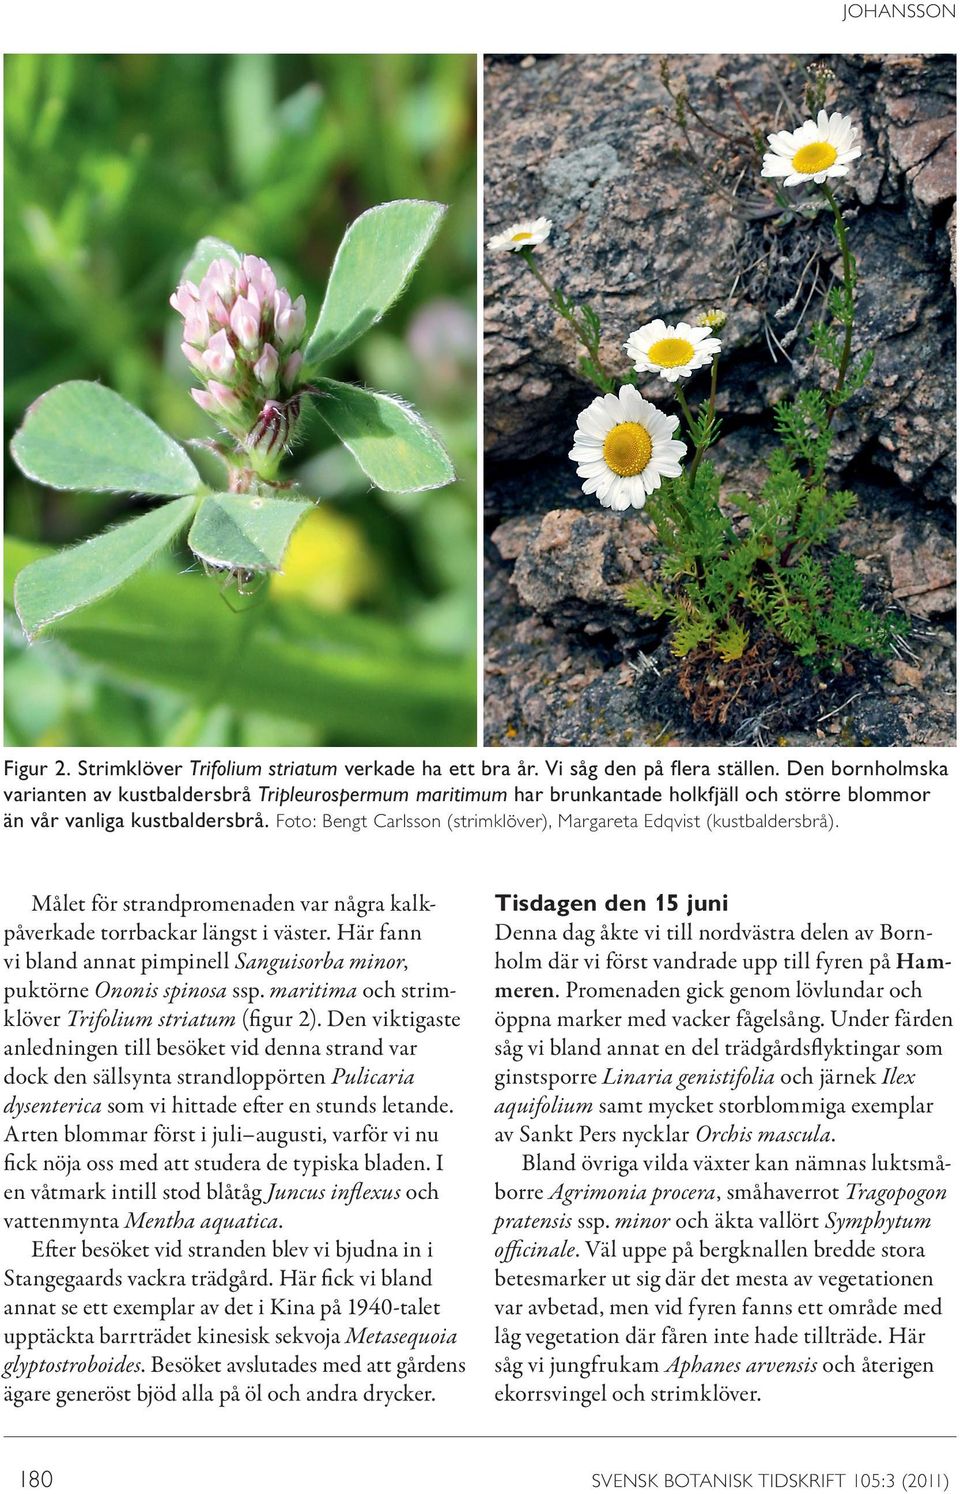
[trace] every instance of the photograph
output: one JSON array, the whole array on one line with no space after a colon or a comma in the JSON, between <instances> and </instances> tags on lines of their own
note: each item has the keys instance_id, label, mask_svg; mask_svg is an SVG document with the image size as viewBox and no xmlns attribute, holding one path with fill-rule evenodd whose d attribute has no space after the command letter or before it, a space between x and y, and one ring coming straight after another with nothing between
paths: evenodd
<instances>
[{"instance_id":1,"label":"photograph","mask_svg":"<svg viewBox=\"0 0 960 1494\"><path fill-rule=\"evenodd\" d=\"M487 55L484 65L484 509L485 741L489 746L935 746L955 743L955 57L891 55Z\"/></svg>"},{"instance_id":2,"label":"photograph","mask_svg":"<svg viewBox=\"0 0 960 1494\"><path fill-rule=\"evenodd\" d=\"M8 55L5 60L6 164L5 265L5 739L7 746L465 746L476 742L476 58L468 55Z\"/></svg>"}]
</instances>

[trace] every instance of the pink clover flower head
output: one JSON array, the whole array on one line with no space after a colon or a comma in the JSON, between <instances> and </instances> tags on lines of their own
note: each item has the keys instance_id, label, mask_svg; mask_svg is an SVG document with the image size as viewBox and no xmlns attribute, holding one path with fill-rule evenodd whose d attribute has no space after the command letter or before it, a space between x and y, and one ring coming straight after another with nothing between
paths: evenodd
<instances>
[{"instance_id":1,"label":"pink clover flower head","mask_svg":"<svg viewBox=\"0 0 960 1494\"><path fill-rule=\"evenodd\" d=\"M287 289L278 285L275 272L265 259L249 254L233 258L225 254L213 259L198 282L184 279L170 297L170 304L183 319L182 352L204 386L191 392L196 404L220 423L242 448L254 453L268 448L272 460L279 457L279 443L288 444L301 408L296 397L304 358L302 349L306 336L306 304L303 295L293 298Z\"/></svg>"}]
</instances>

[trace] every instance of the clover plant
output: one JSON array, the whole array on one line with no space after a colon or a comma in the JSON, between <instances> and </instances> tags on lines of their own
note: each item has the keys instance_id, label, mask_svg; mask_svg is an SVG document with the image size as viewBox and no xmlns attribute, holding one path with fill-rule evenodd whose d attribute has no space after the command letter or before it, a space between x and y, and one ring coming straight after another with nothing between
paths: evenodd
<instances>
[{"instance_id":1,"label":"clover plant","mask_svg":"<svg viewBox=\"0 0 960 1494\"><path fill-rule=\"evenodd\" d=\"M249 592L280 568L294 529L315 501L281 479L280 468L302 425L308 400L377 488L399 493L443 487L456 477L445 449L417 412L397 397L325 377L323 366L371 328L398 298L439 226L445 208L431 201L399 200L373 207L350 225L337 251L316 325L308 335L304 297L292 298L265 261L212 237L200 240L170 301L183 320L183 351L200 383L192 397L220 428L215 436L193 443L214 452L224 471L218 488L205 485L188 453L141 411L98 382L70 381L50 389L30 406L10 449L23 474L44 486L77 492L128 494L162 500L149 510L81 543L28 564L17 576L14 600L24 630L31 639L56 620L105 596L133 576L181 536L206 570Z\"/></svg>"}]
</instances>

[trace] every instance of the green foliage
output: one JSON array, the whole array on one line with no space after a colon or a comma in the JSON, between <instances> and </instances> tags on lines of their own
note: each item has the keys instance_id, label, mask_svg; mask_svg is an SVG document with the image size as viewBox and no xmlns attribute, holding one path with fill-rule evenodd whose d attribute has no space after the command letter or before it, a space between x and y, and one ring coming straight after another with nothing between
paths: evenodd
<instances>
[{"instance_id":1,"label":"green foliage","mask_svg":"<svg viewBox=\"0 0 960 1494\"><path fill-rule=\"evenodd\" d=\"M15 608L28 638L34 639L48 624L104 597L131 578L169 547L189 522L197 502L192 496L184 496L76 545L32 562L18 574L14 591Z\"/></svg>"},{"instance_id":2,"label":"green foliage","mask_svg":"<svg viewBox=\"0 0 960 1494\"><path fill-rule=\"evenodd\" d=\"M749 640L749 632L738 619L734 619L716 634L715 641L716 649L721 659L725 662L733 662L742 657L747 647Z\"/></svg>"},{"instance_id":3,"label":"green foliage","mask_svg":"<svg viewBox=\"0 0 960 1494\"><path fill-rule=\"evenodd\" d=\"M783 447L784 454L792 470L799 472L799 467L805 463L811 479L822 479L831 447L831 439L826 396L819 390L806 390L799 393L793 401L777 404L774 413L774 422Z\"/></svg>"},{"instance_id":4,"label":"green foliage","mask_svg":"<svg viewBox=\"0 0 960 1494\"><path fill-rule=\"evenodd\" d=\"M450 484L456 477L451 461L439 440L414 409L407 406L398 398L319 377L313 383L319 392L318 409L322 418L353 455L367 476L382 490L397 493L415 492Z\"/></svg>"},{"instance_id":5,"label":"green foliage","mask_svg":"<svg viewBox=\"0 0 960 1494\"><path fill-rule=\"evenodd\" d=\"M207 566L226 570L259 573L279 570L294 529L312 506L309 501L267 497L259 494L240 494L218 493L203 497L189 533L189 548Z\"/></svg>"},{"instance_id":6,"label":"green foliage","mask_svg":"<svg viewBox=\"0 0 960 1494\"><path fill-rule=\"evenodd\" d=\"M28 409L24 422L11 443L11 451L22 472L34 481L53 488L78 491L140 493L178 496L198 490L199 474L182 449L141 412L111 390L94 383L74 381L57 386L38 398Z\"/></svg>"},{"instance_id":7,"label":"green foliage","mask_svg":"<svg viewBox=\"0 0 960 1494\"><path fill-rule=\"evenodd\" d=\"M813 402L804 399L802 410L777 411L786 445L774 454L760 500L734 494L726 501L743 515L736 525L718 506L718 478L710 462L703 462L693 482L688 473L669 483L647 503L663 550L662 569L669 586L633 585L626 596L638 610L654 617L668 616L673 624L672 649L680 657L706 643L725 662L742 656L758 623L788 644L800 659L818 669L839 670L847 651L858 650L888 656L905 620L897 614L876 615L864 606L862 581L851 558L842 554L828 560L810 552L831 537L856 501L853 492L827 489L817 475L829 452L829 428L826 447L808 423ZM814 455L810 469L800 472L801 451Z\"/></svg>"},{"instance_id":8,"label":"green foliage","mask_svg":"<svg viewBox=\"0 0 960 1494\"><path fill-rule=\"evenodd\" d=\"M664 589L661 585L653 584L640 580L632 583L625 588L624 594L628 602L640 612L656 620L669 610L670 604Z\"/></svg>"},{"instance_id":9,"label":"green foliage","mask_svg":"<svg viewBox=\"0 0 960 1494\"><path fill-rule=\"evenodd\" d=\"M398 298L435 234L446 209L439 203L414 201L395 201L369 209L350 225L338 249L317 323L304 352L307 370L343 351L378 321Z\"/></svg>"},{"instance_id":10,"label":"green foliage","mask_svg":"<svg viewBox=\"0 0 960 1494\"><path fill-rule=\"evenodd\" d=\"M750 610L767 624L770 630L785 640L801 660L819 669L839 670L849 651L858 650L885 657L889 655L905 621L896 614L879 615L864 606L862 580L850 555L838 554L825 564L806 554L790 569L777 568L751 583L746 598Z\"/></svg>"},{"instance_id":11,"label":"green foliage","mask_svg":"<svg viewBox=\"0 0 960 1494\"><path fill-rule=\"evenodd\" d=\"M731 494L726 506L741 511L737 524L718 506L719 480L712 464L703 461L693 481L688 472L670 482L647 503L663 551L661 568L668 585L635 584L627 592L627 599L644 614L669 617L673 625L671 647L681 657L706 644L725 662L741 657L759 624L788 644L800 659L818 669L839 670L848 651L858 650L888 656L905 619L894 613L878 616L864 606L862 581L849 555L822 558L810 552L828 541L856 501L854 493L826 488L821 479L830 444L809 423L818 401L802 399L801 409L778 409L778 423L787 444L774 453L760 499ZM801 472L802 452L813 459Z\"/></svg>"}]
</instances>

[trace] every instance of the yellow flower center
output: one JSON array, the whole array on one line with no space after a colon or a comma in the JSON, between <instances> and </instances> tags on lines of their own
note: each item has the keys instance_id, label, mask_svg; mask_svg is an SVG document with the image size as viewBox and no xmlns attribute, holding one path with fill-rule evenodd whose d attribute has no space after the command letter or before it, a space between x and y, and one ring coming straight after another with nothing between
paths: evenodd
<instances>
[{"instance_id":1,"label":"yellow flower center","mask_svg":"<svg viewBox=\"0 0 960 1494\"><path fill-rule=\"evenodd\" d=\"M816 141L800 148L792 158L792 165L795 171L806 174L815 174L832 166L837 159L837 149L826 141Z\"/></svg>"},{"instance_id":2,"label":"yellow flower center","mask_svg":"<svg viewBox=\"0 0 960 1494\"><path fill-rule=\"evenodd\" d=\"M684 338L667 337L657 341L648 349L648 356L652 362L662 367L671 368L684 366L693 358L695 350L692 344Z\"/></svg>"},{"instance_id":3,"label":"yellow flower center","mask_svg":"<svg viewBox=\"0 0 960 1494\"><path fill-rule=\"evenodd\" d=\"M523 230L512 235L512 242L520 242L532 239L534 234Z\"/></svg>"},{"instance_id":4,"label":"yellow flower center","mask_svg":"<svg viewBox=\"0 0 960 1494\"><path fill-rule=\"evenodd\" d=\"M604 440L603 455L607 466L620 477L634 477L644 470L652 457L652 440L646 428L637 422L627 421L618 424L611 429Z\"/></svg>"}]
</instances>

